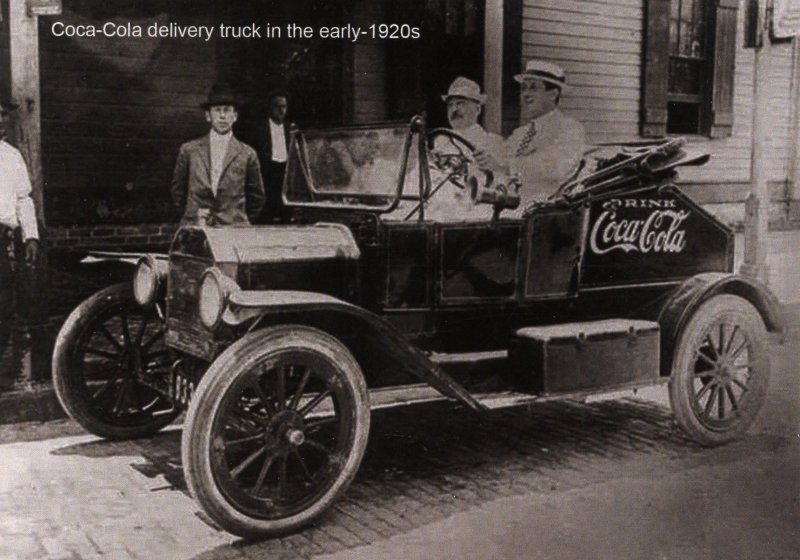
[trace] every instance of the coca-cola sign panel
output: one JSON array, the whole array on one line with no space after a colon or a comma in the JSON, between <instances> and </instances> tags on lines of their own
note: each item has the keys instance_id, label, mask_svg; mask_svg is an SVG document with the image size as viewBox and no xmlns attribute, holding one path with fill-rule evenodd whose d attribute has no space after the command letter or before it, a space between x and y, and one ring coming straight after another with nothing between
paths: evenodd
<instances>
[{"instance_id":1,"label":"coca-cola sign panel","mask_svg":"<svg viewBox=\"0 0 800 560\"><path fill-rule=\"evenodd\" d=\"M702 210L673 188L651 189L630 195L594 201L590 210L587 244L582 277L584 285L600 285L623 282L636 282L660 279L666 281L690 271L694 274L708 271L723 270L732 256L722 249L729 245L725 242L731 232L721 227Z\"/></svg>"}]
</instances>

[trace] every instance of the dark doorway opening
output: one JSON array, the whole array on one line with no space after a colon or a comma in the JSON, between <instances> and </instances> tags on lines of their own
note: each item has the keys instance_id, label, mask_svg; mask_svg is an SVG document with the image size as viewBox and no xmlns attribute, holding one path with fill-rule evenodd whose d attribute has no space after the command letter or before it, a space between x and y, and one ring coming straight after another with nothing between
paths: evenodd
<instances>
[{"instance_id":1,"label":"dark doorway opening","mask_svg":"<svg viewBox=\"0 0 800 560\"><path fill-rule=\"evenodd\" d=\"M445 107L441 98L452 81L459 76L465 76L483 85L483 72L485 1L481 0L397 0L391 2L390 13L395 21L421 25L423 37L412 44L389 44L387 57L390 70L388 87L389 113L390 118L404 118L423 111L427 113L428 127L448 126Z\"/></svg>"}]
</instances>

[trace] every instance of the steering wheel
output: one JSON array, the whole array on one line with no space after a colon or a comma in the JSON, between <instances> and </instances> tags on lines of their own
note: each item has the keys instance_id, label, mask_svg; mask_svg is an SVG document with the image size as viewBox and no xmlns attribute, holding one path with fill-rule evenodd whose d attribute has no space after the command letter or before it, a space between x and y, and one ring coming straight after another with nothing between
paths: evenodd
<instances>
[{"instance_id":1,"label":"steering wheel","mask_svg":"<svg viewBox=\"0 0 800 560\"><path fill-rule=\"evenodd\" d=\"M450 129L444 128L437 128L430 131L427 135L427 145L429 156L428 162L431 167L446 175L427 194L426 200L422 200L402 219L407 222L422 209L447 182L466 192L470 174L469 165L473 160L471 154L475 149L475 145L460 134ZM441 137L445 137L458 153L448 154L443 154L433 150L434 142Z\"/></svg>"},{"instance_id":2,"label":"steering wheel","mask_svg":"<svg viewBox=\"0 0 800 560\"><path fill-rule=\"evenodd\" d=\"M431 165L444 173L451 174L455 177L465 179L469 173L468 168L469 163L474 162L471 154L475 151L476 147L473 143L460 134L451 129L443 128L437 128L430 131L427 136L427 140L429 151L433 157L430 160ZM444 154L438 153L433 150L436 140L441 137L446 138L449 142L457 151L457 153L449 154Z\"/></svg>"}]
</instances>

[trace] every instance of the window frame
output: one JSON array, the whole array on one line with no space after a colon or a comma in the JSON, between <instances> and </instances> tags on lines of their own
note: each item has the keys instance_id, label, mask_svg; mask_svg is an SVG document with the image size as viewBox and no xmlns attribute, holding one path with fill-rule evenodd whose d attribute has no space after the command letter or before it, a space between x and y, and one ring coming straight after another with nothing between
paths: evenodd
<instances>
[{"instance_id":1,"label":"window frame","mask_svg":"<svg viewBox=\"0 0 800 560\"><path fill-rule=\"evenodd\" d=\"M697 135L715 138L731 136L733 124L733 98L737 21L739 5L738 0L702 0L707 2L707 63L705 75L710 76L710 82L705 85L702 95ZM670 43L670 29L671 5L674 0L647 0L644 27L642 89L642 106L640 124L640 134L645 137L662 137L672 133L667 133L668 117L668 103L679 96L669 93L669 72L671 56Z\"/></svg>"}]
</instances>

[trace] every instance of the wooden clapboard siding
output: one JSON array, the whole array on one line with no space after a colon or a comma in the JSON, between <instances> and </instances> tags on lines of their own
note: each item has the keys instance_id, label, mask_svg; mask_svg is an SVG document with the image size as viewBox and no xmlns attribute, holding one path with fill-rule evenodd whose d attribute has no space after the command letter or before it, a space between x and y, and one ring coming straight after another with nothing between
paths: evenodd
<instances>
[{"instance_id":1,"label":"wooden clapboard siding","mask_svg":"<svg viewBox=\"0 0 800 560\"><path fill-rule=\"evenodd\" d=\"M567 73L568 88L563 94L561 105L563 111L576 117L586 126L589 142L620 140L637 136L640 92L641 54L643 4L641 0L614 0L585 2L576 0L526 0L523 12L523 59L540 58L559 64Z\"/></svg>"},{"instance_id":2,"label":"wooden clapboard siding","mask_svg":"<svg viewBox=\"0 0 800 560\"><path fill-rule=\"evenodd\" d=\"M770 96L769 106L770 110L770 134L767 140L767 180L785 180L789 178L791 164L792 134L790 125L793 103L791 99L792 91L791 85L793 76L791 45L783 43L771 46L771 52L772 60L769 92Z\"/></svg>"},{"instance_id":3,"label":"wooden clapboard siding","mask_svg":"<svg viewBox=\"0 0 800 560\"><path fill-rule=\"evenodd\" d=\"M564 93L561 104L563 111L576 117L585 125L589 142L616 141L637 137L640 116L642 39L645 0L525 0L523 11L522 59L539 58L557 63L565 69L570 87ZM689 148L711 152L713 159L705 167L682 169L682 179L690 183L713 184L717 183L742 184L750 180L751 163L754 59L753 51L743 48L744 9L739 9L734 94L734 125L731 137L711 140L700 136L689 138ZM789 127L792 58L790 44L773 45L773 75L770 82L772 134L769 142L768 180L785 181L788 175L792 132Z\"/></svg>"}]
</instances>

